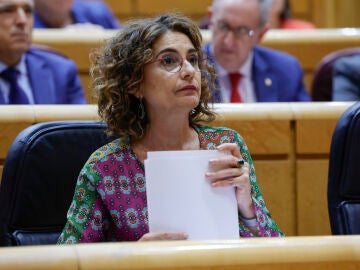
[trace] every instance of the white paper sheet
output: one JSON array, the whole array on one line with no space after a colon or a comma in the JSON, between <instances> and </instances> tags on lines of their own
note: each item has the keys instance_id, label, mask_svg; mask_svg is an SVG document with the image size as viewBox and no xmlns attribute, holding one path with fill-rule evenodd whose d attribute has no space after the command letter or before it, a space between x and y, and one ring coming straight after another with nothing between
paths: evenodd
<instances>
[{"instance_id":1,"label":"white paper sheet","mask_svg":"<svg viewBox=\"0 0 360 270\"><path fill-rule=\"evenodd\" d=\"M150 232L186 232L189 236L189 240L208 240L239 239L237 206L234 189L233 187L223 188L215 188L211 186L209 181L205 176L205 172L211 170L209 167L209 160L226 154L214 150L200 150L196 151L171 151L149 152L147 161L145 159L145 169L149 222Z\"/></svg>"}]
</instances>

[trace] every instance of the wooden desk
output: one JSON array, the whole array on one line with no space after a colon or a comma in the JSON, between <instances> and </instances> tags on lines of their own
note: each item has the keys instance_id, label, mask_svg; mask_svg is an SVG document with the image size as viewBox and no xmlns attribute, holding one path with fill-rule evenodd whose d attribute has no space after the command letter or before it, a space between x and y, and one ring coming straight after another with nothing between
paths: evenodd
<instances>
[{"instance_id":1,"label":"wooden desk","mask_svg":"<svg viewBox=\"0 0 360 270\"><path fill-rule=\"evenodd\" d=\"M290 236L323 235L330 234L326 196L327 188L328 162L330 145L332 133L336 123L343 111L353 103L330 103L266 103L244 104L216 104L215 109L220 116L210 125L230 127L240 132L247 144L254 161L257 177L267 205L274 218L286 235ZM12 141L21 130L34 123L59 120L97 119L97 105L64 105L6 106L0 106L0 172Z\"/></svg>"},{"instance_id":2,"label":"wooden desk","mask_svg":"<svg viewBox=\"0 0 360 270\"><path fill-rule=\"evenodd\" d=\"M360 236L318 236L316 237L302 237L242 239L230 241L182 241L109 243L83 244L63 246L39 246L7 248L0 248L0 269L8 270L23 269L49 270L62 269L76 269L91 270L131 269L158 270L162 269L195 270L211 269L216 270L233 270L237 269L248 270L260 269L273 270L283 269L300 270L347 270L360 269Z\"/></svg>"},{"instance_id":3,"label":"wooden desk","mask_svg":"<svg viewBox=\"0 0 360 270\"><path fill-rule=\"evenodd\" d=\"M324 56L331 52L346 48L360 46L360 29L315 29L313 30L298 31L288 30L270 30L265 36L262 42L262 45L289 53L298 59L304 70L304 80L309 92L315 68ZM62 52L76 62L85 92L87 98L90 103L95 103L96 101L92 96L88 86L90 81L89 70L90 65L89 58L89 54L91 50L98 47L105 40L115 35L116 31L112 30L101 30L89 32L64 30L60 29L34 29L34 43L43 44L54 48ZM202 31L204 42L211 40L211 33L208 31Z\"/></svg>"}]
</instances>

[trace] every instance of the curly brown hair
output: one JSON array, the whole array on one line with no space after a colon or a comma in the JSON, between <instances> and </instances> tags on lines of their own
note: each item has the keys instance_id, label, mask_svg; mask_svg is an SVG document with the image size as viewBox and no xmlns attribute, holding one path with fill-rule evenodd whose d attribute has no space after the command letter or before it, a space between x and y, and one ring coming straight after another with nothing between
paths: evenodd
<instances>
[{"instance_id":1,"label":"curly brown hair","mask_svg":"<svg viewBox=\"0 0 360 270\"><path fill-rule=\"evenodd\" d=\"M91 86L98 100L98 112L102 120L106 122L108 126L108 134L122 137L129 136L138 139L143 136L149 121L146 115L143 118L138 116L139 105L141 101L134 95L134 89L139 89L141 83L143 79L144 66L153 60L154 55L152 49L155 42L168 31L179 32L184 34L189 38L199 55L200 59L203 59L202 46L202 37L199 29L197 25L187 17L177 14L165 14L158 17L131 21L125 26L111 39L101 47L93 51L90 58L92 62L91 72L92 80ZM189 114L189 122L191 126L200 125L205 122L209 122L215 119L215 113L210 109L208 104L211 100L211 94L209 88L209 83L214 83L215 75L215 69L205 61L201 61L200 68L202 73L201 80L201 94L199 104Z\"/></svg>"}]
</instances>

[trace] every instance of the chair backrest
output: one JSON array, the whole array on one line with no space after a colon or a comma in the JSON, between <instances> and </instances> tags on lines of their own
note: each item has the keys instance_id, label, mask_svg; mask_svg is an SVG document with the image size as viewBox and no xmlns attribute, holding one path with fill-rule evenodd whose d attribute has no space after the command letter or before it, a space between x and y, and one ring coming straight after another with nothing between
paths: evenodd
<instances>
[{"instance_id":1,"label":"chair backrest","mask_svg":"<svg viewBox=\"0 0 360 270\"><path fill-rule=\"evenodd\" d=\"M357 102L344 112L344 114L339 119L333 134L330 152L329 172L328 183L328 207L332 233L335 234L360 234L360 102Z\"/></svg>"},{"instance_id":2,"label":"chair backrest","mask_svg":"<svg viewBox=\"0 0 360 270\"><path fill-rule=\"evenodd\" d=\"M36 124L25 129L16 137L9 150L5 161L0 189L0 246L55 244L66 222L66 214L72 199L78 174L86 161L93 151L113 139L108 137L105 133L105 125L97 121L59 121L55 122L47 122Z\"/></svg>"},{"instance_id":3,"label":"chair backrest","mask_svg":"<svg viewBox=\"0 0 360 270\"><path fill-rule=\"evenodd\" d=\"M332 82L333 74L333 66L335 61L341 57L347 56L351 56L356 54L360 54L360 47L353 48L349 48L336 51L329 54L324 57L317 66L315 70L311 87L312 99L314 101L332 101L332 92L333 86Z\"/></svg>"}]
</instances>

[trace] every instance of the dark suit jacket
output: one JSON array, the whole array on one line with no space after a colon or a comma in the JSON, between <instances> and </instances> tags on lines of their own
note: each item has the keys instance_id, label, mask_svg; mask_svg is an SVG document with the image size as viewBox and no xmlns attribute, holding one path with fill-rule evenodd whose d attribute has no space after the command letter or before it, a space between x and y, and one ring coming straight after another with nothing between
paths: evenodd
<instances>
[{"instance_id":1,"label":"dark suit jacket","mask_svg":"<svg viewBox=\"0 0 360 270\"><path fill-rule=\"evenodd\" d=\"M256 96L258 102L283 102L306 101L310 101L311 99L307 91L303 82L303 72L297 59L290 55L282 52L260 46L256 46L253 51L253 58L252 75ZM214 59L212 53L211 44L206 44L204 47L204 52L210 59ZM220 93L213 89L213 102L222 102ZM216 61L213 61L215 65L216 67Z\"/></svg>"},{"instance_id":2,"label":"dark suit jacket","mask_svg":"<svg viewBox=\"0 0 360 270\"><path fill-rule=\"evenodd\" d=\"M72 8L72 12L75 23L90 23L94 24L99 25L106 29L116 29L120 28L119 22L109 8L105 3L99 2L74 1L73 7ZM35 10L34 17L34 28L50 28L45 23L38 15ZM56 1L62 1L58 0Z\"/></svg>"},{"instance_id":3,"label":"dark suit jacket","mask_svg":"<svg viewBox=\"0 0 360 270\"><path fill-rule=\"evenodd\" d=\"M360 101L360 55L356 56L344 57L339 58L335 63L333 67L333 90L332 101Z\"/></svg>"},{"instance_id":4,"label":"dark suit jacket","mask_svg":"<svg viewBox=\"0 0 360 270\"><path fill-rule=\"evenodd\" d=\"M71 60L63 56L56 53L41 49L37 49L31 48L26 54L26 63L29 75L29 79L33 92L35 104L85 104L86 102L83 90L75 63ZM0 93L0 104L4 104L3 95Z\"/></svg>"}]
</instances>

